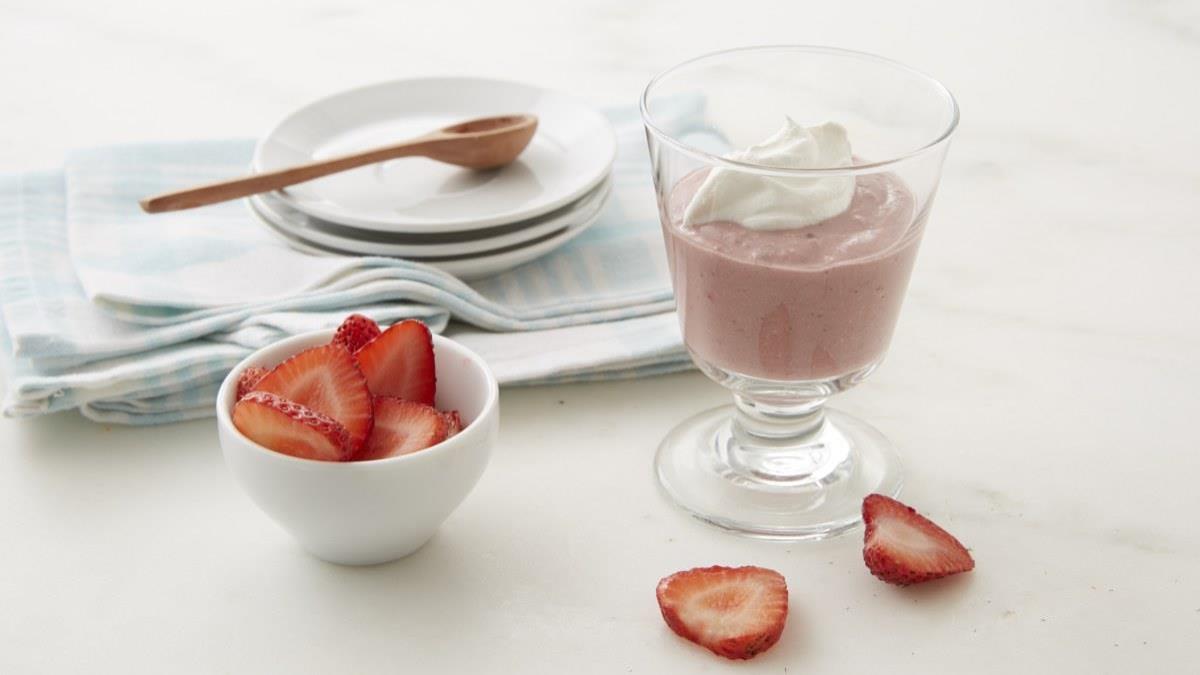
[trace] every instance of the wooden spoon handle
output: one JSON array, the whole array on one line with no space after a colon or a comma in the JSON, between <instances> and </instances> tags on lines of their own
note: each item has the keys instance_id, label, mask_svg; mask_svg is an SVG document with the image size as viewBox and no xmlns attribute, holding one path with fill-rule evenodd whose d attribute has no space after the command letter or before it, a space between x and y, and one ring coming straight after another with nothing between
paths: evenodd
<instances>
[{"instance_id":1,"label":"wooden spoon handle","mask_svg":"<svg viewBox=\"0 0 1200 675\"><path fill-rule=\"evenodd\" d=\"M279 189L335 173L391 159L423 154L427 151L429 142L437 139L428 137L405 143L308 163L288 168L161 194L139 201L144 212L153 213L186 209L203 206Z\"/></svg>"}]
</instances>

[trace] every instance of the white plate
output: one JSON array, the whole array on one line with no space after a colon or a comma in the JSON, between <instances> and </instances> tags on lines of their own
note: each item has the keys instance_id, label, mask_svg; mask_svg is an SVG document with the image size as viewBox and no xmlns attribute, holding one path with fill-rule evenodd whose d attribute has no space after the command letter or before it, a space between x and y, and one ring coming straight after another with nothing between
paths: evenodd
<instances>
[{"instance_id":1,"label":"white plate","mask_svg":"<svg viewBox=\"0 0 1200 675\"><path fill-rule=\"evenodd\" d=\"M431 265L463 280L469 281L494 275L532 261L562 246L592 226L601 216L602 210L589 219L542 237L536 240L504 249L466 256L423 258L406 258ZM317 245L299 238L281 229L264 213L258 210L253 202L247 201L249 209L277 235L296 248L311 254L328 256L359 255L355 253Z\"/></svg>"},{"instance_id":2,"label":"white plate","mask_svg":"<svg viewBox=\"0 0 1200 675\"><path fill-rule=\"evenodd\" d=\"M403 140L465 119L502 114L529 113L539 116L539 127L531 143L514 164L497 170L480 173L422 158L405 158L352 170L287 188L276 194L296 209L333 223L391 232L420 232L476 229L533 218L572 202L594 188L609 174L616 150L615 135L607 119L597 111L565 95L518 83L472 78L432 78L388 82L350 90L313 102L285 118L256 146L253 170L265 171Z\"/></svg>"},{"instance_id":3,"label":"white plate","mask_svg":"<svg viewBox=\"0 0 1200 675\"><path fill-rule=\"evenodd\" d=\"M292 208L287 203L271 194L257 195L249 198L254 209L279 229L295 237L317 245L359 254L416 257L460 256L497 250L530 241L592 218L604 207L611 190L611 181L606 181L582 198L541 217L518 223L460 232L417 234L397 234L346 227L316 218Z\"/></svg>"}]
</instances>

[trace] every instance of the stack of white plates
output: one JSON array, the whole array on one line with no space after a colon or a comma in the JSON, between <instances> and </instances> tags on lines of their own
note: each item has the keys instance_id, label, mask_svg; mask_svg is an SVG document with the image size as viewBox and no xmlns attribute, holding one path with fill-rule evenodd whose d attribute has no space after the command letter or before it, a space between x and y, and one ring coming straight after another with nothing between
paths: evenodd
<instances>
[{"instance_id":1,"label":"stack of white plates","mask_svg":"<svg viewBox=\"0 0 1200 675\"><path fill-rule=\"evenodd\" d=\"M354 170L249 198L250 209L269 227L293 245L312 252L329 254L393 256L429 263L466 280L491 275L532 260L564 244L597 221L609 195L616 140L609 122L599 112L565 95L522 84L481 79L441 78L390 82L347 91L310 104L285 118L257 145L253 169L262 172L400 141L462 120L502 114L529 113L539 117L538 133L515 163L495 171L472 171L422 158L399 159Z\"/></svg>"}]
</instances>

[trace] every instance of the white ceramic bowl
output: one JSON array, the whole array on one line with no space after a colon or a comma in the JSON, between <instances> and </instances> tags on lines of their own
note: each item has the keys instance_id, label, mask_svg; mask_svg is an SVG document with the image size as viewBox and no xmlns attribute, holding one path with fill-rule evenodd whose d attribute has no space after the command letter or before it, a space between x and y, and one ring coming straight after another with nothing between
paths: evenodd
<instances>
[{"instance_id":1,"label":"white ceramic bowl","mask_svg":"<svg viewBox=\"0 0 1200 675\"><path fill-rule=\"evenodd\" d=\"M318 331L286 339L252 353L230 372L219 390L216 406L220 442L227 465L238 483L263 511L297 539L303 548L325 561L351 565L379 564L409 555L426 543L477 483L485 468L499 432L498 383L480 356L446 337L434 335L438 409L460 411L466 426L460 433L436 446L405 456L362 462L326 462L298 458L272 451L244 437L232 423L231 412L235 401L237 380L244 369L253 365L271 367L303 349L329 342L334 331Z\"/></svg>"}]
</instances>

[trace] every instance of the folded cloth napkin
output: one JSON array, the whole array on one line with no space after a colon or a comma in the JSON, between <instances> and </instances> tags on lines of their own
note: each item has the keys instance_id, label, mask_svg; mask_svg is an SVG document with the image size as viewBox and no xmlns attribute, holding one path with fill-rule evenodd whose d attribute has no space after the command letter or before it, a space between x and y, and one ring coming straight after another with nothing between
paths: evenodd
<instances>
[{"instance_id":1,"label":"folded cloth napkin","mask_svg":"<svg viewBox=\"0 0 1200 675\"><path fill-rule=\"evenodd\" d=\"M7 416L33 415L74 408L98 422L156 424L211 415L216 390L225 373L250 351L288 335L334 326L350 311L359 311L383 323L414 317L478 350L504 385L634 377L686 369L691 365L679 337L640 123L634 109L610 111L619 142L612 196L597 224L563 248L519 268L470 284L425 265L391 258L316 256L293 249L257 221L240 202L152 217L139 212L136 200L145 195L240 173L248 163L253 143L240 141L124 146L72 154L62 171L0 177L0 378L7 386L2 405Z\"/></svg>"}]
</instances>

